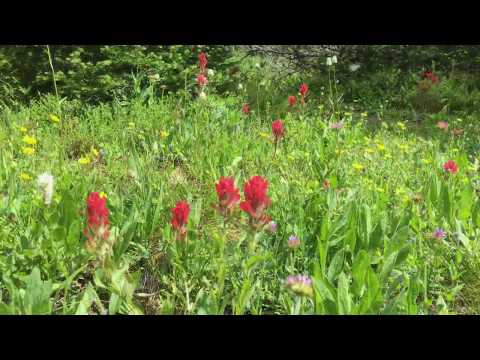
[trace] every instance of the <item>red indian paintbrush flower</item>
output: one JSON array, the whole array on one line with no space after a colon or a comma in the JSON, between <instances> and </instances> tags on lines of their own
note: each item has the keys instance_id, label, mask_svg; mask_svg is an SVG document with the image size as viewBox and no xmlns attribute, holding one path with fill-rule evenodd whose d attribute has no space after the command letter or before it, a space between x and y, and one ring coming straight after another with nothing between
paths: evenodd
<instances>
[{"instance_id":1,"label":"red indian paintbrush flower","mask_svg":"<svg viewBox=\"0 0 480 360\"><path fill-rule=\"evenodd\" d=\"M203 74L201 74L197 76L197 82L200 87L203 87L207 85L208 84L208 80L206 76Z\"/></svg>"},{"instance_id":2,"label":"red indian paintbrush flower","mask_svg":"<svg viewBox=\"0 0 480 360\"><path fill-rule=\"evenodd\" d=\"M296 103L296 97L294 96L289 96L288 98L288 102L289 106L294 106Z\"/></svg>"},{"instance_id":3,"label":"red indian paintbrush flower","mask_svg":"<svg viewBox=\"0 0 480 360\"><path fill-rule=\"evenodd\" d=\"M458 171L458 165L452 160L448 160L443 166L444 170L447 172L451 174L456 174Z\"/></svg>"},{"instance_id":4,"label":"red indian paintbrush flower","mask_svg":"<svg viewBox=\"0 0 480 360\"><path fill-rule=\"evenodd\" d=\"M242 111L244 114L248 115L250 111L249 105L250 104L247 103L243 104Z\"/></svg>"},{"instance_id":5,"label":"red indian paintbrush flower","mask_svg":"<svg viewBox=\"0 0 480 360\"><path fill-rule=\"evenodd\" d=\"M284 136L284 126L282 121L280 120L274 120L272 124L272 131L274 135L276 140Z\"/></svg>"},{"instance_id":6,"label":"red indian paintbrush flower","mask_svg":"<svg viewBox=\"0 0 480 360\"><path fill-rule=\"evenodd\" d=\"M202 73L203 74L205 74L208 62L206 55L203 51L199 54L198 58L199 60L199 66Z\"/></svg>"},{"instance_id":7,"label":"red indian paintbrush flower","mask_svg":"<svg viewBox=\"0 0 480 360\"><path fill-rule=\"evenodd\" d=\"M188 222L189 212L190 214L190 209L189 204L185 201L181 201L176 204L175 208L171 209L172 215L171 224L173 229L178 233L178 239L182 239L185 238L187 230L186 231L186 226Z\"/></svg>"},{"instance_id":8,"label":"red indian paintbrush flower","mask_svg":"<svg viewBox=\"0 0 480 360\"><path fill-rule=\"evenodd\" d=\"M427 79L431 81L433 85L439 83L439 79L437 75L436 75L431 71L426 71L422 73L421 76L423 79Z\"/></svg>"},{"instance_id":9,"label":"red indian paintbrush flower","mask_svg":"<svg viewBox=\"0 0 480 360\"><path fill-rule=\"evenodd\" d=\"M305 98L309 90L308 84L304 83L300 85L299 90L299 91L301 95L301 102L304 103Z\"/></svg>"},{"instance_id":10,"label":"red indian paintbrush flower","mask_svg":"<svg viewBox=\"0 0 480 360\"><path fill-rule=\"evenodd\" d=\"M234 179L230 177L226 178L222 176L217 184L216 182L216 190L218 198L218 206L215 206L219 211L224 216L231 212L234 207L240 200L239 189L235 187Z\"/></svg>"},{"instance_id":11,"label":"red indian paintbrush flower","mask_svg":"<svg viewBox=\"0 0 480 360\"><path fill-rule=\"evenodd\" d=\"M86 245L89 250L95 250L97 246L97 241L101 239L107 241L109 238L109 211L106 205L106 198L99 195L99 192L91 192L87 199L87 226L84 231L84 235L87 237L87 241Z\"/></svg>"},{"instance_id":12,"label":"red indian paintbrush flower","mask_svg":"<svg viewBox=\"0 0 480 360\"><path fill-rule=\"evenodd\" d=\"M250 225L257 230L262 226L266 225L270 221L269 217L265 214L265 210L271 205L271 201L267 194L268 188L268 182L260 176L253 176L244 186L245 201L240 203L240 208L250 216Z\"/></svg>"}]
</instances>

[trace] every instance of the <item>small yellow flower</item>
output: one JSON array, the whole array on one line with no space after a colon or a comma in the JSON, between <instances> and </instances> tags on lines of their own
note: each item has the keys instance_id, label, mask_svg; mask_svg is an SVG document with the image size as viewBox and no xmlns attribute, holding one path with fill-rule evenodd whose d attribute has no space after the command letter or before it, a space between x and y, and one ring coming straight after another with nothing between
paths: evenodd
<instances>
[{"instance_id":1,"label":"small yellow flower","mask_svg":"<svg viewBox=\"0 0 480 360\"><path fill-rule=\"evenodd\" d=\"M381 144L377 144L377 149L380 151L385 151L385 145L380 143Z\"/></svg>"},{"instance_id":2,"label":"small yellow flower","mask_svg":"<svg viewBox=\"0 0 480 360\"><path fill-rule=\"evenodd\" d=\"M133 122L129 122L128 125L130 128L134 128L135 127L135 123Z\"/></svg>"},{"instance_id":3,"label":"small yellow flower","mask_svg":"<svg viewBox=\"0 0 480 360\"><path fill-rule=\"evenodd\" d=\"M405 124L401 122L397 122L397 126L402 130L406 130L406 128Z\"/></svg>"},{"instance_id":4,"label":"small yellow flower","mask_svg":"<svg viewBox=\"0 0 480 360\"><path fill-rule=\"evenodd\" d=\"M24 142L29 145L33 145L37 144L37 140L35 138L28 135L25 135L23 138L23 142Z\"/></svg>"},{"instance_id":5,"label":"small yellow flower","mask_svg":"<svg viewBox=\"0 0 480 360\"><path fill-rule=\"evenodd\" d=\"M99 193L100 198L107 198L107 194L106 193L102 191L102 192Z\"/></svg>"},{"instance_id":6,"label":"small yellow flower","mask_svg":"<svg viewBox=\"0 0 480 360\"><path fill-rule=\"evenodd\" d=\"M92 153L95 158L97 158L99 156L99 152L93 147L92 146L91 151Z\"/></svg>"},{"instance_id":7,"label":"small yellow flower","mask_svg":"<svg viewBox=\"0 0 480 360\"><path fill-rule=\"evenodd\" d=\"M86 165L90 164L91 161L90 158L80 158L78 161L78 163L82 165Z\"/></svg>"},{"instance_id":8,"label":"small yellow flower","mask_svg":"<svg viewBox=\"0 0 480 360\"><path fill-rule=\"evenodd\" d=\"M406 151L404 152L408 151L409 147L409 146L405 144L401 144L400 143L399 148L401 151Z\"/></svg>"},{"instance_id":9,"label":"small yellow flower","mask_svg":"<svg viewBox=\"0 0 480 360\"><path fill-rule=\"evenodd\" d=\"M411 200L409 196L408 195L404 195L402 198L402 201L405 203L407 203Z\"/></svg>"},{"instance_id":10,"label":"small yellow flower","mask_svg":"<svg viewBox=\"0 0 480 360\"><path fill-rule=\"evenodd\" d=\"M28 174L24 172L21 172L19 175L19 177L22 181L27 182L32 180L32 177Z\"/></svg>"},{"instance_id":11,"label":"small yellow flower","mask_svg":"<svg viewBox=\"0 0 480 360\"><path fill-rule=\"evenodd\" d=\"M31 147L22 147L22 153L25 155L29 156L33 156L35 153L35 148Z\"/></svg>"},{"instance_id":12,"label":"small yellow flower","mask_svg":"<svg viewBox=\"0 0 480 360\"><path fill-rule=\"evenodd\" d=\"M49 116L51 121L55 123L59 123L60 122L60 118L56 115L54 114L50 114Z\"/></svg>"},{"instance_id":13,"label":"small yellow flower","mask_svg":"<svg viewBox=\"0 0 480 360\"><path fill-rule=\"evenodd\" d=\"M29 132L27 131L29 130L25 127L23 126L19 128L20 132L25 133Z\"/></svg>"},{"instance_id":14,"label":"small yellow flower","mask_svg":"<svg viewBox=\"0 0 480 360\"><path fill-rule=\"evenodd\" d=\"M354 169L358 171L362 171L364 168L364 166L358 163L355 163L352 165Z\"/></svg>"},{"instance_id":15,"label":"small yellow flower","mask_svg":"<svg viewBox=\"0 0 480 360\"><path fill-rule=\"evenodd\" d=\"M265 138L269 137L269 133L264 132L260 132L259 135L264 138Z\"/></svg>"},{"instance_id":16,"label":"small yellow flower","mask_svg":"<svg viewBox=\"0 0 480 360\"><path fill-rule=\"evenodd\" d=\"M160 134L161 139L164 139L168 137L169 135L170 134L166 131L161 131Z\"/></svg>"}]
</instances>

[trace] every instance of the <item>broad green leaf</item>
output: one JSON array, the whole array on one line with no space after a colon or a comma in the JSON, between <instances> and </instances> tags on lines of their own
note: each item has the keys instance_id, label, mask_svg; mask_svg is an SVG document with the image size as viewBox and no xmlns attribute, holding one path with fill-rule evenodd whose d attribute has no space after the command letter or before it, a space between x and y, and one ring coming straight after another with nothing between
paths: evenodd
<instances>
[{"instance_id":1,"label":"broad green leaf","mask_svg":"<svg viewBox=\"0 0 480 360\"><path fill-rule=\"evenodd\" d=\"M347 315L351 313L352 307L352 300L349 293L349 280L343 272L339 275L338 286L338 311L340 315Z\"/></svg>"},{"instance_id":2,"label":"broad green leaf","mask_svg":"<svg viewBox=\"0 0 480 360\"><path fill-rule=\"evenodd\" d=\"M328 269L328 272L327 277L330 283L332 283L336 280L338 275L342 272L345 258L345 253L342 249L335 254L335 255L332 260Z\"/></svg>"}]
</instances>

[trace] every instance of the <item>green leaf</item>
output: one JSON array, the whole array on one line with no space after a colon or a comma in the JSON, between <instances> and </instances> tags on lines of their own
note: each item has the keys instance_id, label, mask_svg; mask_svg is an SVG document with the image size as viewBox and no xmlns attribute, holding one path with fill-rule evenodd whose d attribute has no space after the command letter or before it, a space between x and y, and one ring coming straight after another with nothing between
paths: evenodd
<instances>
[{"instance_id":1,"label":"green leaf","mask_svg":"<svg viewBox=\"0 0 480 360\"><path fill-rule=\"evenodd\" d=\"M92 304L96 299L98 296L95 290L91 284L88 284L87 289L86 289L80 302L75 313L75 315L88 315L88 311Z\"/></svg>"},{"instance_id":2,"label":"green leaf","mask_svg":"<svg viewBox=\"0 0 480 360\"><path fill-rule=\"evenodd\" d=\"M40 271L36 266L25 280L26 284L24 299L24 306L25 314L30 315L43 315L50 314L52 310L50 299L52 292L52 281L41 281Z\"/></svg>"},{"instance_id":3,"label":"green leaf","mask_svg":"<svg viewBox=\"0 0 480 360\"><path fill-rule=\"evenodd\" d=\"M380 278L383 283L386 281L393 269L397 260L398 252L399 251L395 251L390 254L386 259L384 263L380 274Z\"/></svg>"},{"instance_id":4,"label":"green leaf","mask_svg":"<svg viewBox=\"0 0 480 360\"><path fill-rule=\"evenodd\" d=\"M354 293L357 297L361 297L366 288L367 282L366 284L366 279L367 271L370 266L370 256L365 250L361 250L358 254L352 267L352 272L353 282L352 289Z\"/></svg>"},{"instance_id":5,"label":"green leaf","mask_svg":"<svg viewBox=\"0 0 480 360\"><path fill-rule=\"evenodd\" d=\"M352 307L352 300L349 293L349 280L343 272L339 275L338 288L338 311L340 315L347 315L351 313Z\"/></svg>"},{"instance_id":6,"label":"green leaf","mask_svg":"<svg viewBox=\"0 0 480 360\"><path fill-rule=\"evenodd\" d=\"M328 269L328 273L327 277L330 283L333 283L337 278L343 269L345 254L344 250L339 250L335 255L332 260Z\"/></svg>"}]
</instances>

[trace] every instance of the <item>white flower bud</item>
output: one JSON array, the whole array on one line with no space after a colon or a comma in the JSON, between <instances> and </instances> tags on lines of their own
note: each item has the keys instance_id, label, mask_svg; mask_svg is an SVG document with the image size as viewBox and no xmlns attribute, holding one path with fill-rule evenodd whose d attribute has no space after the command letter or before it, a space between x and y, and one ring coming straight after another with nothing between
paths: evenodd
<instances>
[{"instance_id":1,"label":"white flower bud","mask_svg":"<svg viewBox=\"0 0 480 360\"><path fill-rule=\"evenodd\" d=\"M332 66L332 59L331 57L327 57L326 64L328 66Z\"/></svg>"},{"instance_id":2,"label":"white flower bud","mask_svg":"<svg viewBox=\"0 0 480 360\"><path fill-rule=\"evenodd\" d=\"M332 58L332 62L333 64L337 64L337 57L335 54Z\"/></svg>"},{"instance_id":3,"label":"white flower bud","mask_svg":"<svg viewBox=\"0 0 480 360\"><path fill-rule=\"evenodd\" d=\"M238 89L239 90L243 90L243 85L240 83L239 82Z\"/></svg>"},{"instance_id":4,"label":"white flower bud","mask_svg":"<svg viewBox=\"0 0 480 360\"><path fill-rule=\"evenodd\" d=\"M53 195L54 183L54 178L50 173L46 172L38 176L37 182L38 190L41 192L44 199L44 204L46 205L50 205L52 200Z\"/></svg>"}]
</instances>

